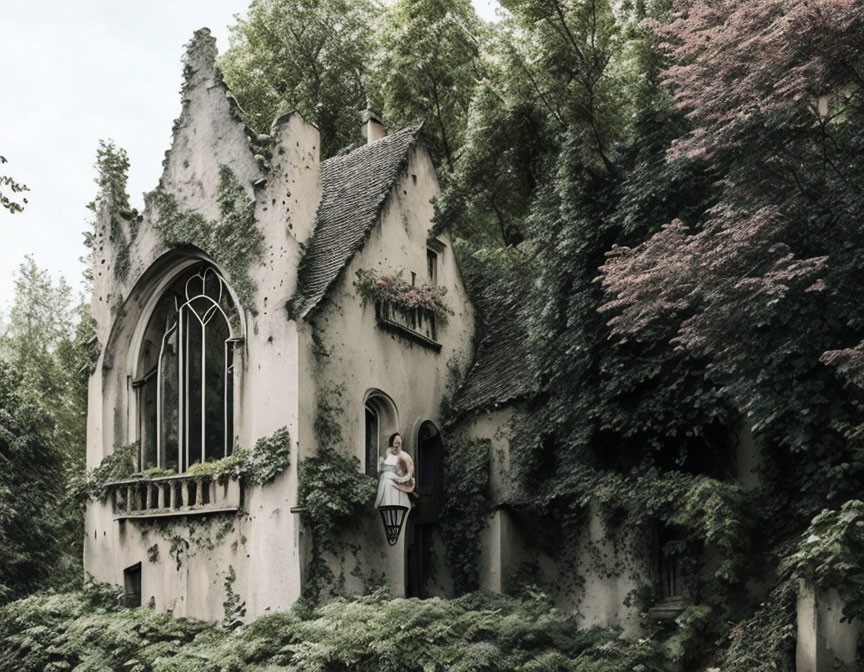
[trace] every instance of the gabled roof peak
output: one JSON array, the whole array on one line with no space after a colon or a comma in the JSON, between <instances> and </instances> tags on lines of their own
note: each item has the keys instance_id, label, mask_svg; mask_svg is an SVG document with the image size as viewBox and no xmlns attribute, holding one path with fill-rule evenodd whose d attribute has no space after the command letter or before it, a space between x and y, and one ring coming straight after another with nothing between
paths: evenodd
<instances>
[{"instance_id":1,"label":"gabled roof peak","mask_svg":"<svg viewBox=\"0 0 864 672\"><path fill-rule=\"evenodd\" d=\"M391 190L407 163L409 152L415 146L423 124L409 127L354 150L348 154L331 158L321 164L321 194L313 236L299 266L297 288L292 304L292 311L296 318L306 317L321 301L329 288L356 252L361 249Z\"/></svg>"}]
</instances>

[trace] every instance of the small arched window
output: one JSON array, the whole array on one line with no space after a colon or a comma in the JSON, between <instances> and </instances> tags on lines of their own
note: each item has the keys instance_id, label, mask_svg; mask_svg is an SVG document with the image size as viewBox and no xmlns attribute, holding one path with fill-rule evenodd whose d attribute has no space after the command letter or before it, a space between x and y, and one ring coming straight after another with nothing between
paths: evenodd
<instances>
[{"instance_id":1,"label":"small arched window","mask_svg":"<svg viewBox=\"0 0 864 672\"><path fill-rule=\"evenodd\" d=\"M140 454L140 469L156 467L183 472L195 463L219 459L232 453L233 443L234 347L239 338L239 319L236 308L223 278L209 265L199 264L179 275L161 295L148 321L139 358L139 371L144 373L135 383L138 395Z\"/></svg>"},{"instance_id":2,"label":"small arched window","mask_svg":"<svg viewBox=\"0 0 864 672\"><path fill-rule=\"evenodd\" d=\"M398 430L398 421L396 409L391 399L381 392L374 391L368 394L365 406L365 437L366 473L372 476L377 476L378 459L384 455L389 436Z\"/></svg>"}]
</instances>

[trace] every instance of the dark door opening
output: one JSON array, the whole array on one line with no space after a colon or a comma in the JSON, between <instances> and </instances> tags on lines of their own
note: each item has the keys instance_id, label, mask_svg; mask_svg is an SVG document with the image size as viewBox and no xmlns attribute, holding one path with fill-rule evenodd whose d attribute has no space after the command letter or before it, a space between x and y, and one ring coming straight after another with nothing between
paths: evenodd
<instances>
[{"instance_id":1,"label":"dark door opening","mask_svg":"<svg viewBox=\"0 0 864 672\"><path fill-rule=\"evenodd\" d=\"M424 598L428 596L428 583L432 573L432 558L433 536L439 522L439 516L444 497L444 447L440 432L432 422L427 421L422 424L418 433L416 469L417 481L417 501L414 509L410 514L406 531L406 596Z\"/></svg>"}]
</instances>

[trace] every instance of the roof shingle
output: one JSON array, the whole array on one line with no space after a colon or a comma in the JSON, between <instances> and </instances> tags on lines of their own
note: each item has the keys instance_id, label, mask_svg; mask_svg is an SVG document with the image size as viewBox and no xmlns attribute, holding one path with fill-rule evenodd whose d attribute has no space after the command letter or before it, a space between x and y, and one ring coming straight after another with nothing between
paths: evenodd
<instances>
[{"instance_id":1,"label":"roof shingle","mask_svg":"<svg viewBox=\"0 0 864 672\"><path fill-rule=\"evenodd\" d=\"M361 249L384 204L389 193L407 163L409 153L416 143L422 125L405 128L343 156L331 158L321 164L321 197L317 211L314 233L299 266L297 288L292 304L294 315L299 318L307 317L321 301L332 284L355 253Z\"/></svg>"},{"instance_id":2,"label":"roof shingle","mask_svg":"<svg viewBox=\"0 0 864 672\"><path fill-rule=\"evenodd\" d=\"M503 284L488 287L474 299L482 318L484 334L477 348L475 359L464 381L453 396L453 408L459 412L469 412L517 401L533 391L533 371L527 345L527 329L519 313L523 302L521 293Z\"/></svg>"}]
</instances>

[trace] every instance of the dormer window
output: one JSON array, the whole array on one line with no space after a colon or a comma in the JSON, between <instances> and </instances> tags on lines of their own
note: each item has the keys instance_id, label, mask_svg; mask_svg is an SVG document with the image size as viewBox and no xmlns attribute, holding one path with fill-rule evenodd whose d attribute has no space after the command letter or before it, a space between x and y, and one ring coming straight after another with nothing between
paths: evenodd
<instances>
[{"instance_id":1,"label":"dormer window","mask_svg":"<svg viewBox=\"0 0 864 672\"><path fill-rule=\"evenodd\" d=\"M139 371L144 373L133 385L137 388L139 416L140 466L142 470L154 467L184 472L193 464L225 457L233 451L234 348L239 339L239 317L227 286L222 277L211 266L200 264L182 274L164 291L148 321L139 358Z\"/></svg>"}]
</instances>

